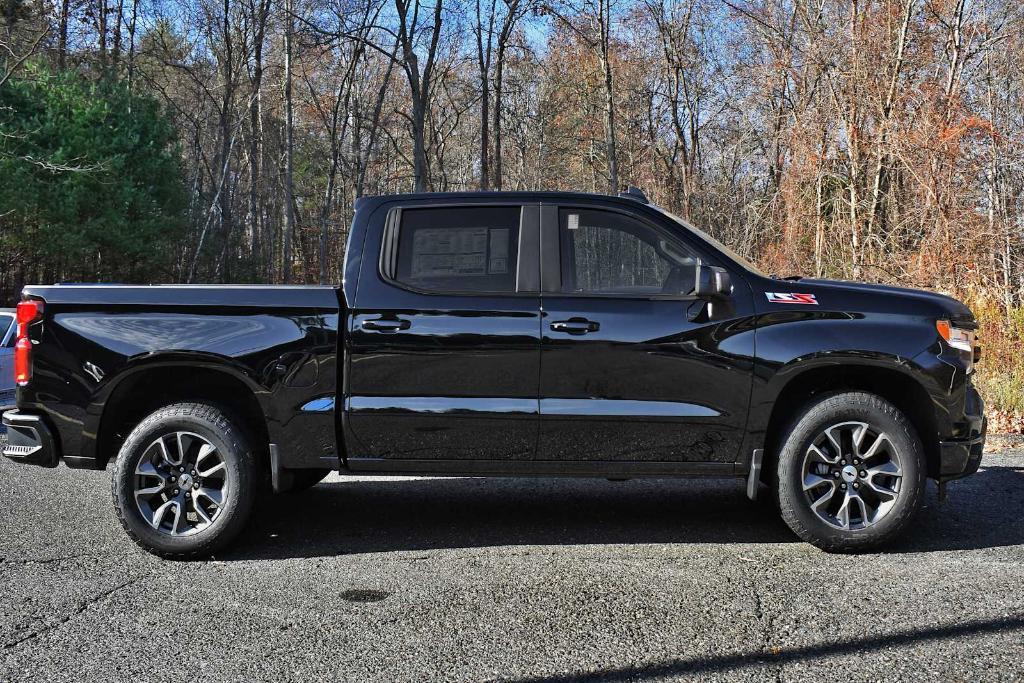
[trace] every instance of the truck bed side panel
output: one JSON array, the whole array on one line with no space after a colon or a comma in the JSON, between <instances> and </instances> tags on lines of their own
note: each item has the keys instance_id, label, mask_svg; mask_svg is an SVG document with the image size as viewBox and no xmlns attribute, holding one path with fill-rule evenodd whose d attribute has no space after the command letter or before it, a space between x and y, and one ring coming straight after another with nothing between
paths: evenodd
<instances>
[{"instance_id":1,"label":"truck bed side panel","mask_svg":"<svg viewBox=\"0 0 1024 683\"><path fill-rule=\"evenodd\" d=\"M44 324L36 326L33 383L18 392L19 408L42 412L57 431L66 463L80 467L102 467L115 453L97 453L97 440L105 407L122 382L153 370L193 372L201 368L229 374L253 392L264 414L270 442L276 443L285 467L336 466L334 411L338 315L337 291L326 287L114 287L27 287L24 295L43 298L46 303ZM148 400L161 387L144 384Z\"/></svg>"}]
</instances>

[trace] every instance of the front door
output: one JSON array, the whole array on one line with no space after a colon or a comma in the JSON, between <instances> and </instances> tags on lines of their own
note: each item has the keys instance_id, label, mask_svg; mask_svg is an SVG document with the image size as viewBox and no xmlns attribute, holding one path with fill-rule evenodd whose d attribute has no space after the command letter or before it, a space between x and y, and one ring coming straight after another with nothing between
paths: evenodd
<instances>
[{"instance_id":1,"label":"front door","mask_svg":"<svg viewBox=\"0 0 1024 683\"><path fill-rule=\"evenodd\" d=\"M539 334L538 207L534 205L432 206L414 203L380 210L379 225L368 231L355 303L348 317L348 362L345 391L349 466L354 469L442 469L444 461L513 461L533 458L538 428Z\"/></svg>"},{"instance_id":2,"label":"front door","mask_svg":"<svg viewBox=\"0 0 1024 683\"><path fill-rule=\"evenodd\" d=\"M745 428L752 381L753 330L749 322L752 303L744 281L734 275L734 292L728 300L709 302L693 296L698 263L719 266L700 251L700 243L684 228L654 214L580 206L542 207L542 340L540 398L541 427L537 457L546 461L643 461L649 473L656 473L661 462L669 473L681 462L693 469L731 473Z\"/></svg>"}]
</instances>

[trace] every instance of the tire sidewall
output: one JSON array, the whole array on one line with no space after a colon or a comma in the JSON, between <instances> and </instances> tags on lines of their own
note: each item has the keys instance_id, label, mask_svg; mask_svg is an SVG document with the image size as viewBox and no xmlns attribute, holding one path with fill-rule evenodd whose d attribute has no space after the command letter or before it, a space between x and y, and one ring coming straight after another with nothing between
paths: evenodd
<instances>
[{"instance_id":1,"label":"tire sidewall","mask_svg":"<svg viewBox=\"0 0 1024 683\"><path fill-rule=\"evenodd\" d=\"M229 430L195 411L184 412L189 408L198 407L193 404L187 407L179 405L169 406L153 413L134 428L120 450L113 473L112 486L115 503L120 512L119 516L127 532L143 547L160 554L184 556L221 546L233 538L247 517L252 498L245 493L252 489L251 468L246 466L248 459L248 450L239 433L228 422ZM177 538L155 530L143 518L137 506L134 495L135 469L149 447L158 437L178 431L193 432L206 439L216 447L224 462L227 471L224 509L208 527L197 533Z\"/></svg>"},{"instance_id":2,"label":"tire sidewall","mask_svg":"<svg viewBox=\"0 0 1024 683\"><path fill-rule=\"evenodd\" d=\"M802 537L830 549L843 550L877 545L888 541L902 530L920 507L925 484L926 468L920 441L912 425L894 406L872 394L853 392L829 395L808 406L789 431L780 454L778 473L780 507L787 522ZM849 530L837 529L819 518L811 509L803 489L803 461L808 447L828 427L846 421L864 422L887 435L897 451L903 473L900 492L895 505L882 519L869 527Z\"/></svg>"}]
</instances>

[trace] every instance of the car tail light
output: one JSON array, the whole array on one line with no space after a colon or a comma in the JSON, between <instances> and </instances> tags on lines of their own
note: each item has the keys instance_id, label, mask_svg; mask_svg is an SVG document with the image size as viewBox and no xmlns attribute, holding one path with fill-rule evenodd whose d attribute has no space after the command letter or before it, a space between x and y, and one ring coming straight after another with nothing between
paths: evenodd
<instances>
[{"instance_id":1,"label":"car tail light","mask_svg":"<svg viewBox=\"0 0 1024 683\"><path fill-rule=\"evenodd\" d=\"M31 379L32 369L31 359L32 345L31 341L28 337L28 325L42 318L43 310L43 303L35 300L27 300L19 303L17 307L16 317L17 329L17 338L14 355L14 366L15 382L17 386L26 386Z\"/></svg>"}]
</instances>

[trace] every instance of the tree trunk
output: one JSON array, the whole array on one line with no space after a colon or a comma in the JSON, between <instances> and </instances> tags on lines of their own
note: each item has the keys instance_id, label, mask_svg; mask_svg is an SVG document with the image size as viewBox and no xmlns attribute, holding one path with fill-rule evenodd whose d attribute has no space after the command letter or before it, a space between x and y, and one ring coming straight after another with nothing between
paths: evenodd
<instances>
[{"instance_id":1,"label":"tree trunk","mask_svg":"<svg viewBox=\"0 0 1024 683\"><path fill-rule=\"evenodd\" d=\"M615 111L613 77L610 60L611 42L611 21L610 0L599 0L599 28L600 38L599 53L601 66L603 71L605 104L605 128L609 194L616 195L619 190L616 136L615 121Z\"/></svg>"},{"instance_id":2,"label":"tree trunk","mask_svg":"<svg viewBox=\"0 0 1024 683\"><path fill-rule=\"evenodd\" d=\"M294 129L292 91L292 36L293 24L291 0L286 0L286 19L284 37L284 55L285 59L284 80L285 120L284 218L285 222L283 240L283 256L282 277L285 284L291 281L292 239L295 225L293 174Z\"/></svg>"},{"instance_id":3,"label":"tree trunk","mask_svg":"<svg viewBox=\"0 0 1024 683\"><path fill-rule=\"evenodd\" d=\"M399 22L398 40L402 50L403 58L402 62L409 84L411 104L410 126L413 139L413 166L414 186L415 192L427 192L430 188L429 170L426 153L426 116L429 109L434 66L442 27L442 12L443 0L435 0L430 42L425 54L425 62L421 73L417 53L418 47L416 37L418 29L419 0L394 0ZM409 1L413 3L414 9L410 7Z\"/></svg>"},{"instance_id":4,"label":"tree trunk","mask_svg":"<svg viewBox=\"0 0 1024 683\"><path fill-rule=\"evenodd\" d=\"M114 24L113 33L112 60L112 64L116 67L120 61L121 49L121 28L123 24L124 16L124 0L117 0L116 19Z\"/></svg>"},{"instance_id":5,"label":"tree trunk","mask_svg":"<svg viewBox=\"0 0 1024 683\"><path fill-rule=\"evenodd\" d=\"M222 234L223 243L216 269L216 277L222 281L230 280L230 264L228 259L233 227L231 173L231 158L233 143L233 137L231 129L231 114L234 97L233 41L230 17L230 0L223 0L223 25L224 55L222 59L223 96L220 104L219 125L221 140L220 158L223 175L219 197Z\"/></svg>"},{"instance_id":6,"label":"tree trunk","mask_svg":"<svg viewBox=\"0 0 1024 683\"><path fill-rule=\"evenodd\" d=\"M419 97L414 97L412 107L413 164L414 186L414 192L427 192L429 188L429 183L425 141L425 129L426 103Z\"/></svg>"},{"instance_id":7,"label":"tree trunk","mask_svg":"<svg viewBox=\"0 0 1024 683\"><path fill-rule=\"evenodd\" d=\"M490 144L489 133L490 114L489 103L490 98L487 73L482 70L481 75L481 114L480 125L481 129L480 152L480 175L479 186L480 190L485 191L489 189L489 178L490 174L489 161Z\"/></svg>"},{"instance_id":8,"label":"tree trunk","mask_svg":"<svg viewBox=\"0 0 1024 683\"><path fill-rule=\"evenodd\" d=\"M491 165L493 169L493 178L492 187L497 190L501 190L503 181L502 158L503 151L502 130L502 107L504 64L507 47L516 23L520 16L521 0L507 0L507 11L498 40L494 66L493 106L493 156L491 160Z\"/></svg>"},{"instance_id":9,"label":"tree trunk","mask_svg":"<svg viewBox=\"0 0 1024 683\"><path fill-rule=\"evenodd\" d=\"M134 80L137 24L139 4L139 0L132 0L132 13L129 25L129 46L127 76L127 81L129 92L132 91Z\"/></svg>"},{"instance_id":10,"label":"tree trunk","mask_svg":"<svg viewBox=\"0 0 1024 683\"><path fill-rule=\"evenodd\" d=\"M614 94L611 67L606 54L601 60L604 73L605 117L606 149L608 170L608 188L609 194L618 194L619 188L616 140Z\"/></svg>"},{"instance_id":11,"label":"tree trunk","mask_svg":"<svg viewBox=\"0 0 1024 683\"><path fill-rule=\"evenodd\" d=\"M252 243L251 254L256 258L260 268L267 267L265 277L272 278L272 269L265 264L272 263L272 259L264 258L267 252L273 254L272 244L267 248L270 241L264 233L264 226L261 193L263 185L263 129L262 106L263 48L269 11L269 0L259 0L253 7L256 14L253 18L256 25L254 32L253 49L253 70L251 80L251 94L249 104L250 133L249 146L250 167L249 180L248 208Z\"/></svg>"},{"instance_id":12,"label":"tree trunk","mask_svg":"<svg viewBox=\"0 0 1024 683\"><path fill-rule=\"evenodd\" d=\"M501 190L503 181L502 176L503 172L502 167L503 142L502 137L502 119L501 115L502 109L503 80L505 45L499 42L495 66L493 120L493 135L492 186L494 190Z\"/></svg>"},{"instance_id":13,"label":"tree trunk","mask_svg":"<svg viewBox=\"0 0 1024 683\"><path fill-rule=\"evenodd\" d=\"M490 144L489 132L490 118L490 77L494 23L495 0L491 0L485 43L483 20L480 0L476 0L476 24L475 28L477 47L477 58L479 75L481 100L480 111L480 126L481 136L479 148L480 167L479 172L479 188L482 192L488 189L490 170L489 166Z\"/></svg>"},{"instance_id":14,"label":"tree trunk","mask_svg":"<svg viewBox=\"0 0 1024 683\"><path fill-rule=\"evenodd\" d=\"M66 69L67 55L68 25L69 6L70 0L62 0L59 19L58 38L58 67L60 71Z\"/></svg>"},{"instance_id":15,"label":"tree trunk","mask_svg":"<svg viewBox=\"0 0 1024 683\"><path fill-rule=\"evenodd\" d=\"M97 28L100 63L105 66L107 62L107 35L108 31L107 24L107 17L108 9L106 4L107 0L97 0Z\"/></svg>"},{"instance_id":16,"label":"tree trunk","mask_svg":"<svg viewBox=\"0 0 1024 683\"><path fill-rule=\"evenodd\" d=\"M365 149L358 158L358 167L354 191L357 198L363 195L369 164L378 135L383 107L388 91L395 60L388 60L388 65L378 91L370 121L370 128L367 134ZM392 55L396 54L398 47L397 42L392 51ZM361 145L358 150L364 150Z\"/></svg>"}]
</instances>

